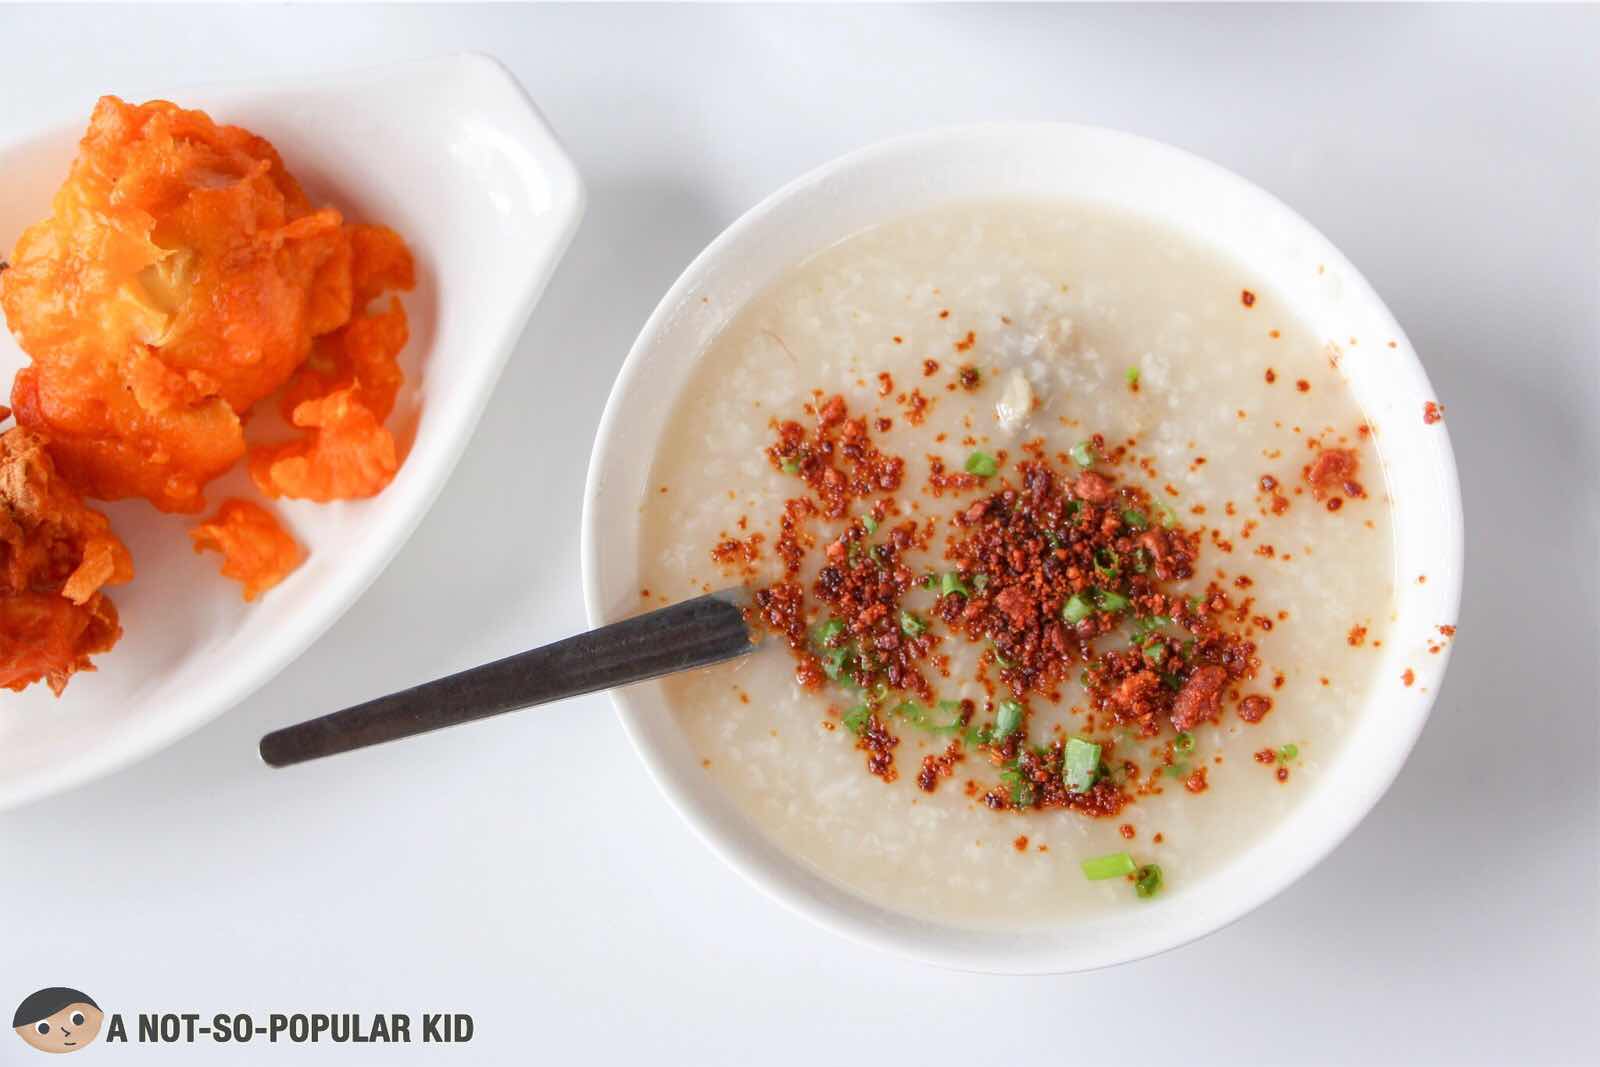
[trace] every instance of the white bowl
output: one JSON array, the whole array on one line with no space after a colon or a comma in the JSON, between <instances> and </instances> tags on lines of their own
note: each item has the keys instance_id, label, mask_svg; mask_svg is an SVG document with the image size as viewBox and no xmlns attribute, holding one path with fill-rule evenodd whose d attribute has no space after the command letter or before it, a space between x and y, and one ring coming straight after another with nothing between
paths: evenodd
<instances>
[{"instance_id":1,"label":"white bowl","mask_svg":"<svg viewBox=\"0 0 1600 1067\"><path fill-rule=\"evenodd\" d=\"M1389 311L1353 266L1312 226L1266 192L1213 164L1168 146L1110 130L1057 124L997 124L929 133L891 141L838 159L793 182L744 215L694 261L654 311L625 363L605 411L591 463L584 516L583 567L588 614L595 626L637 610L640 505L655 448L679 388L707 345L743 304L796 262L865 227L954 200L1056 197L1105 202L1179 227L1270 278L1312 327L1327 337L1394 338L1398 345L1349 348L1341 365L1378 435L1396 524L1398 618L1378 675L1390 679L1318 784L1280 824L1238 860L1197 885L1116 914L1026 934L962 929L904 915L836 886L786 854L741 814L703 769L654 683L613 693L623 725L663 792L713 849L745 877L798 912L855 940L960 969L1044 974L1087 969L1144 957L1196 939L1238 918L1282 890L1326 855L1371 809L1398 772L1426 719L1449 655L1425 652L1437 624L1456 622L1461 579L1462 522L1455 466L1444 424L1424 425L1424 403L1435 398L1422 367ZM1408 666L1415 671L1414 685L1399 682Z\"/></svg>"},{"instance_id":2,"label":"white bowl","mask_svg":"<svg viewBox=\"0 0 1600 1067\"><path fill-rule=\"evenodd\" d=\"M220 577L216 554L195 555L185 533L193 518L160 515L141 501L105 506L134 555L135 582L111 590L127 632L118 647L97 658L98 672L76 675L59 701L41 686L0 699L0 809L80 783L153 753L240 701L298 656L356 600L402 546L444 484L470 436L504 364L583 214L584 192L577 171L527 96L506 70L488 58L465 55L289 82L174 91L171 99L262 134L274 143L315 203L333 203L351 219L381 221L403 233L418 259L419 285L405 300L413 335L403 359L409 380L390 424L408 451L394 483L372 500L326 505L287 502L279 510L311 556L299 570L253 605L242 602L238 584ZM39 137L0 149L7 194L0 202L0 243L7 251L23 227L48 213L51 194L65 175L94 100L74 101L71 117ZM27 361L7 332L0 330L0 383ZM232 472L207 490L208 507L249 486L242 470Z\"/></svg>"}]
</instances>

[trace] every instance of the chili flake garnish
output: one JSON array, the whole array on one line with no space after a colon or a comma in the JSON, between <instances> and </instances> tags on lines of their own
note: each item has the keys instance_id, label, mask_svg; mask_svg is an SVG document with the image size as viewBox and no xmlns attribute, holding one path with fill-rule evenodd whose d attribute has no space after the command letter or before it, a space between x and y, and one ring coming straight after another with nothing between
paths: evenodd
<instances>
[{"instance_id":1,"label":"chili flake garnish","mask_svg":"<svg viewBox=\"0 0 1600 1067\"><path fill-rule=\"evenodd\" d=\"M1202 537L1181 526L1177 510L1115 474L1128 449L1097 434L1052 459L1041 441L1025 442L1013 467L1003 452L968 451L961 471L948 470L945 457L929 456L928 492L935 497L974 493L946 524L941 569L919 575L906 559L932 550L936 520L892 519L905 474L905 462L876 448L866 418L851 418L844 398L816 393L811 430L797 421L773 422L777 440L766 452L773 468L799 479L806 493L786 502L774 548L785 576L755 593L751 621L780 635L795 655L797 682L810 689L833 686L850 696L848 709L833 712L866 754L869 772L895 781L894 754L901 726L948 738L943 751L923 756L916 782L931 793L966 755L979 752L999 772L997 785L968 784L968 793L993 810L1070 809L1092 817L1114 816L1161 777L1179 777L1191 794L1207 790L1206 769L1174 761L1193 753L1195 726L1219 719L1225 701L1237 701L1240 719L1258 723L1272 707L1271 698L1238 690L1259 668L1249 628L1271 623L1212 580L1200 596L1183 595L1176 586L1195 578ZM1126 739L1175 738L1147 780L1109 736L1030 739L1030 699L1058 702L1063 683L1080 678L1088 695L1090 728ZM934 651L949 636L984 646L976 679L991 696L984 702L938 700L929 678L948 678L949 658ZM1353 455L1325 448L1305 473L1315 492L1325 482L1358 496ZM718 560L737 564L762 543L755 535L715 546ZM907 596L921 585L933 593L932 607L913 608ZM816 577L806 587L800 569L820 549ZM831 522L836 534L813 531L812 522ZM1276 494L1277 482L1262 478L1263 490Z\"/></svg>"}]
</instances>

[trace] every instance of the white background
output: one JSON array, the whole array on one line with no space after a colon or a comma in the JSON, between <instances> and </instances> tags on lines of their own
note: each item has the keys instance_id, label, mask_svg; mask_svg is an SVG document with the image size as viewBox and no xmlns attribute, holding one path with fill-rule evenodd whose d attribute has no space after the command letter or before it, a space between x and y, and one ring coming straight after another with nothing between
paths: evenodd
<instances>
[{"instance_id":1,"label":"white background","mask_svg":"<svg viewBox=\"0 0 1600 1067\"><path fill-rule=\"evenodd\" d=\"M93 1047L94 1062L678 1062L1023 1061L1446 1063L1594 1061L1600 989L1596 688L1596 248L1600 225L1600 11L1484 9L234 9L0 10L0 140L112 90L134 98L204 81L266 77L476 48L500 56L522 79L573 152L590 185L591 211L452 481L406 550L328 637L247 703L165 752L108 780L0 817L0 1010L43 984L78 985L115 1011L469 1011L478 1025L463 1047ZM934 125L998 117L1057 118L1118 126L1192 149L1260 183L1306 215L1361 267L1407 328L1447 406L1468 508L1468 582L1452 674L1407 770L1363 827L1303 882L1230 929L1167 956L1094 975L1025 979L949 974L856 948L793 917L738 880L701 847L644 776L602 696L580 700L286 773L265 770L253 750L265 730L565 635L581 627L577 537L583 470L608 387L637 329L677 273L727 222L791 176L865 142ZM35 1062L15 1039L0 1034L0 1062Z\"/></svg>"}]
</instances>

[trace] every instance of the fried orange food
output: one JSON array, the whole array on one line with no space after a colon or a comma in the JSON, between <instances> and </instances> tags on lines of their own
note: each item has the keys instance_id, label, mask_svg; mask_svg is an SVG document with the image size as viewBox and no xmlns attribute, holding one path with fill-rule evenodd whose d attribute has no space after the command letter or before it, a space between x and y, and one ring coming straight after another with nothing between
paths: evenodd
<instances>
[{"instance_id":1,"label":"fried orange food","mask_svg":"<svg viewBox=\"0 0 1600 1067\"><path fill-rule=\"evenodd\" d=\"M250 601L279 583L305 560L305 552L283 528L271 513L257 504L239 499L229 499L223 503L215 516L189 531L196 552L214 549L223 555L221 574L242 583L244 600Z\"/></svg>"},{"instance_id":2,"label":"fried orange food","mask_svg":"<svg viewBox=\"0 0 1600 1067\"><path fill-rule=\"evenodd\" d=\"M399 464L394 438L360 401L356 386L336 391L325 397L306 400L294 408L293 423L312 432L302 440L257 448L251 452L250 473L257 486L270 497L284 496L321 502L369 497L384 489L393 478Z\"/></svg>"},{"instance_id":3,"label":"fried orange food","mask_svg":"<svg viewBox=\"0 0 1600 1067\"><path fill-rule=\"evenodd\" d=\"M11 402L18 425L0 458L4 583L0 588L0 684L18 689L44 678L58 694L74 670L91 669L90 655L110 649L121 633L115 608L99 587L132 578L132 562L102 515L83 507L82 498L143 498L164 512L198 513L206 485L246 456L245 422L272 395L299 437L253 450L249 470L265 494L325 501L372 496L389 484L401 464L396 440L384 424L405 381L397 359L410 337L406 312L397 298L368 314L369 303L415 285L414 261L402 237L382 226L346 224L338 210L314 208L271 144L255 134L161 100L134 106L109 95L98 102L67 179L54 195L51 215L23 232L0 279L0 310L31 362L13 381ZM272 588L303 561L305 553L265 508L231 499L190 533L195 549L221 552L223 574L241 582L246 601Z\"/></svg>"},{"instance_id":4,"label":"fried orange food","mask_svg":"<svg viewBox=\"0 0 1600 1067\"><path fill-rule=\"evenodd\" d=\"M122 634L114 604L101 591L104 586L128 582L134 574L131 558L104 515L85 506L81 497L58 473L40 435L16 427L0 436L0 685L16 691L42 679L59 695L74 672L94 669L90 656L110 650Z\"/></svg>"},{"instance_id":5,"label":"fried orange food","mask_svg":"<svg viewBox=\"0 0 1600 1067\"><path fill-rule=\"evenodd\" d=\"M341 351L349 342L332 338L379 293L412 285L412 259L399 235L379 227L348 226L333 209L315 210L270 143L245 129L215 124L206 114L161 101L135 106L109 96L98 102L68 178L54 198L51 216L24 232L0 281L0 307L32 364L18 375L11 391L18 424L48 435L52 455L64 476L87 495L103 498L143 497L165 512L201 511L203 486L245 455L243 420L252 406L287 383L321 338ZM398 389L373 367L366 372L374 391ZM360 351L389 351L358 339Z\"/></svg>"},{"instance_id":6,"label":"fried orange food","mask_svg":"<svg viewBox=\"0 0 1600 1067\"><path fill-rule=\"evenodd\" d=\"M384 311L358 314L346 326L317 341L312 354L285 387L279 404L285 419L308 433L297 441L253 447L248 468L257 487L269 497L292 497L322 502L373 496L387 486L399 468L398 450L391 432L383 426L405 377L396 360L409 338L408 320L398 299L392 299ZM414 280L410 256L398 235L378 227L351 227L353 249L353 290L358 304L391 288L410 288Z\"/></svg>"}]
</instances>

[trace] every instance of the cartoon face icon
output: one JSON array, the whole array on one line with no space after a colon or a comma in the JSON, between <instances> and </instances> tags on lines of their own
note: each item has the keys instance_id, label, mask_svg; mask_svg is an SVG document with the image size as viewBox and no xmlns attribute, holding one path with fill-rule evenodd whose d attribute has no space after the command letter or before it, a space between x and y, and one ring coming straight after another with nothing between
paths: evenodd
<instances>
[{"instance_id":1,"label":"cartoon face icon","mask_svg":"<svg viewBox=\"0 0 1600 1067\"><path fill-rule=\"evenodd\" d=\"M13 1027L24 1042L41 1051L51 1053L73 1052L91 1043L100 1031L104 1015L92 999L79 991L64 987L51 987L37 992L23 1001L14 1016Z\"/></svg>"}]
</instances>

